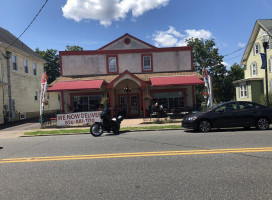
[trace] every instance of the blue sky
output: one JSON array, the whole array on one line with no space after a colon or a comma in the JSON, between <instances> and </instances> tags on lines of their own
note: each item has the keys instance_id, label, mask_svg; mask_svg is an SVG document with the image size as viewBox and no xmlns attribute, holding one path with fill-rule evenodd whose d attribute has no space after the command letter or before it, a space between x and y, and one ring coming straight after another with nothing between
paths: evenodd
<instances>
[{"instance_id":1,"label":"blue sky","mask_svg":"<svg viewBox=\"0 0 272 200\"><path fill-rule=\"evenodd\" d=\"M257 19L272 19L272 0L48 0L48 2L36 20L20 39L34 50L37 47L41 50L51 49L64 50L66 45L77 45L81 46L86 50L96 50L126 33L128 33L142 40L158 47L162 47L186 45L184 41L187 37L201 37L205 39L209 39L214 38L221 55L226 55L246 45L248 41L254 25ZM9 31L16 36L19 36L35 16L40 8L44 4L45 0L10 0L1 2L0 15L0 26ZM236 53L225 57L224 62L228 67L236 62L240 63L240 60L244 51L244 49Z\"/></svg>"}]
</instances>

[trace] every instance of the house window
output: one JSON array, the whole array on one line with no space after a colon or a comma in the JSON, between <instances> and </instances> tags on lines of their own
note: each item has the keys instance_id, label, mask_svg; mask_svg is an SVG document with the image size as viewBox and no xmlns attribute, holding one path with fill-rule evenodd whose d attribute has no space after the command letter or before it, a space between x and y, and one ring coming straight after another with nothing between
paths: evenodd
<instances>
[{"instance_id":1,"label":"house window","mask_svg":"<svg viewBox=\"0 0 272 200\"><path fill-rule=\"evenodd\" d=\"M118 57L116 56L107 56L107 69L108 73L118 73Z\"/></svg>"},{"instance_id":2,"label":"house window","mask_svg":"<svg viewBox=\"0 0 272 200\"><path fill-rule=\"evenodd\" d=\"M38 101L38 91L35 91L34 100L37 101Z\"/></svg>"},{"instance_id":3,"label":"house window","mask_svg":"<svg viewBox=\"0 0 272 200\"><path fill-rule=\"evenodd\" d=\"M248 96L248 88L246 84L240 84L239 90L240 94L240 98L247 98Z\"/></svg>"},{"instance_id":4,"label":"house window","mask_svg":"<svg viewBox=\"0 0 272 200\"><path fill-rule=\"evenodd\" d=\"M161 92L159 93L153 93L152 96L151 94L153 103L158 103L158 105L163 107L164 109L171 110L179 109L183 107L184 107L185 103L184 96L184 92Z\"/></svg>"},{"instance_id":5,"label":"house window","mask_svg":"<svg viewBox=\"0 0 272 200\"><path fill-rule=\"evenodd\" d=\"M102 97L102 95L87 95L85 96L73 96L72 99L72 105L75 104L76 104L76 110L75 112L95 111L97 111L99 107Z\"/></svg>"},{"instance_id":6,"label":"house window","mask_svg":"<svg viewBox=\"0 0 272 200\"><path fill-rule=\"evenodd\" d=\"M260 44L258 43L257 42L254 46L254 55L256 55L260 53Z\"/></svg>"},{"instance_id":7,"label":"house window","mask_svg":"<svg viewBox=\"0 0 272 200\"><path fill-rule=\"evenodd\" d=\"M146 72L146 71L148 72L153 71L152 66L152 54L145 54L143 55L142 56L142 72Z\"/></svg>"},{"instance_id":8,"label":"house window","mask_svg":"<svg viewBox=\"0 0 272 200\"><path fill-rule=\"evenodd\" d=\"M49 92L47 92L47 98L49 101L50 97Z\"/></svg>"},{"instance_id":9,"label":"house window","mask_svg":"<svg viewBox=\"0 0 272 200\"><path fill-rule=\"evenodd\" d=\"M33 62L33 75L37 75L37 67L36 62Z\"/></svg>"},{"instance_id":10,"label":"house window","mask_svg":"<svg viewBox=\"0 0 272 200\"><path fill-rule=\"evenodd\" d=\"M25 73L28 73L28 60L26 59L24 59L24 69Z\"/></svg>"},{"instance_id":11,"label":"house window","mask_svg":"<svg viewBox=\"0 0 272 200\"><path fill-rule=\"evenodd\" d=\"M271 94L272 90L272 78L269 82L269 91Z\"/></svg>"},{"instance_id":12,"label":"house window","mask_svg":"<svg viewBox=\"0 0 272 200\"><path fill-rule=\"evenodd\" d=\"M0 58L0 83L2 80L2 62Z\"/></svg>"},{"instance_id":13,"label":"house window","mask_svg":"<svg viewBox=\"0 0 272 200\"><path fill-rule=\"evenodd\" d=\"M257 64L255 61L253 64L252 62L251 69L251 76L257 76L258 73L257 68Z\"/></svg>"},{"instance_id":14,"label":"house window","mask_svg":"<svg viewBox=\"0 0 272 200\"><path fill-rule=\"evenodd\" d=\"M268 60L268 67L270 74L272 71L272 55Z\"/></svg>"},{"instance_id":15,"label":"house window","mask_svg":"<svg viewBox=\"0 0 272 200\"><path fill-rule=\"evenodd\" d=\"M13 70L17 70L16 71L18 70L17 57L16 55L12 55L12 60Z\"/></svg>"}]
</instances>

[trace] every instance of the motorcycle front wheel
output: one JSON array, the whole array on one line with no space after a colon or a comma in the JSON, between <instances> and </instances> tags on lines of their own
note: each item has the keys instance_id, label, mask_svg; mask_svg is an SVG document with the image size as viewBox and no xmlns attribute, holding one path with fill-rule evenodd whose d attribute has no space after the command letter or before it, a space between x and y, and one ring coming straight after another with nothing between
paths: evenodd
<instances>
[{"instance_id":1,"label":"motorcycle front wheel","mask_svg":"<svg viewBox=\"0 0 272 200\"><path fill-rule=\"evenodd\" d=\"M93 124L90 128L90 133L95 137L101 136L103 132L103 128L101 124L97 123Z\"/></svg>"}]
</instances>

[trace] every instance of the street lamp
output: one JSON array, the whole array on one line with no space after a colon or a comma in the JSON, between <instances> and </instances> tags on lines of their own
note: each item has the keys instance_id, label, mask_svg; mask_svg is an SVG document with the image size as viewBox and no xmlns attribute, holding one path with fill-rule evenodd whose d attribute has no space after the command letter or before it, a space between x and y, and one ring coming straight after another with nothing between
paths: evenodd
<instances>
[{"instance_id":1,"label":"street lamp","mask_svg":"<svg viewBox=\"0 0 272 200\"><path fill-rule=\"evenodd\" d=\"M269 36L267 33L268 32L263 32L263 34L261 36L261 40L263 44L265 56L265 75L266 91L266 102L267 106L269 106L269 102L268 89L268 79L267 64L267 54L266 49L268 48Z\"/></svg>"}]
</instances>

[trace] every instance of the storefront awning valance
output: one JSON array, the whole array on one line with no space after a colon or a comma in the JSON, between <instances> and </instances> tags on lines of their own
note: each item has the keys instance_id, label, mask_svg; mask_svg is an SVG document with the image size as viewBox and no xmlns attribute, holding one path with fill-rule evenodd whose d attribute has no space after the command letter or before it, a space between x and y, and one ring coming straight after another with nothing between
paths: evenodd
<instances>
[{"instance_id":1,"label":"storefront awning valance","mask_svg":"<svg viewBox=\"0 0 272 200\"><path fill-rule=\"evenodd\" d=\"M167 86L184 85L197 85L204 84L204 81L203 81L196 76L170 76L168 77L152 77L150 78L152 86Z\"/></svg>"},{"instance_id":2,"label":"storefront awning valance","mask_svg":"<svg viewBox=\"0 0 272 200\"><path fill-rule=\"evenodd\" d=\"M50 92L62 91L77 90L93 90L100 89L102 84L103 84L104 80L84 80L80 81L68 81L58 82L56 83L46 91Z\"/></svg>"}]
</instances>

